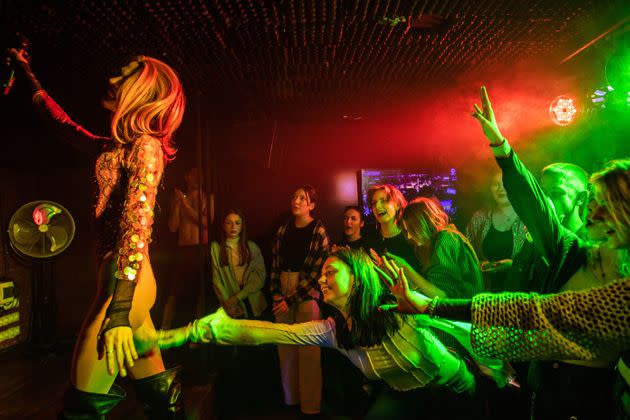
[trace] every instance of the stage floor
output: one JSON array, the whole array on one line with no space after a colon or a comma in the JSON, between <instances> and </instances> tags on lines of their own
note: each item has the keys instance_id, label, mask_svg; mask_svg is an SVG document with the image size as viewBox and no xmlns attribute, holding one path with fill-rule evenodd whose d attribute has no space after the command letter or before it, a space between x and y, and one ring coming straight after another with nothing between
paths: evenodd
<instances>
[{"instance_id":1,"label":"stage floor","mask_svg":"<svg viewBox=\"0 0 630 420\"><path fill-rule=\"evenodd\" d=\"M256 418L290 420L302 417L296 407L290 408L283 406L275 346L265 346L257 348L207 347L196 349L184 349L164 355L166 366L183 365L183 389L187 419L210 419L217 418L218 413L225 413L219 418L247 419ZM57 344L47 350L34 350L25 345L0 353L0 419L30 418L37 419L55 419L61 409L62 396L68 384L71 360L71 343ZM132 381L128 378L118 378L117 383L127 391L127 398L112 411L108 419L145 419L141 405L136 402ZM327 414L319 417L341 419L345 418L338 408L340 402L350 403L342 395L331 398L331 392L325 385L323 409ZM336 358L337 351L326 351L323 356L325 363L324 378L327 370L339 373L341 359ZM347 389L340 389L338 393L347 395ZM217 398L221 399L222 408L217 407ZM336 380L328 385L339 384Z\"/></svg>"}]
</instances>

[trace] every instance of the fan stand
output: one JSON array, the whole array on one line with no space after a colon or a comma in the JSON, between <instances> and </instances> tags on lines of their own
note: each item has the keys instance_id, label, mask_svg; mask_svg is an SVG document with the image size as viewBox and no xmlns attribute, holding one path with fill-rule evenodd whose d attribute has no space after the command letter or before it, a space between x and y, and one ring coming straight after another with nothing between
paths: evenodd
<instances>
[{"instance_id":1,"label":"fan stand","mask_svg":"<svg viewBox=\"0 0 630 420\"><path fill-rule=\"evenodd\" d=\"M56 312L55 293L54 283L52 277L52 265L50 261L37 261L32 264L32 309L29 341L34 350L50 351L57 344L55 336L56 328Z\"/></svg>"},{"instance_id":2,"label":"fan stand","mask_svg":"<svg viewBox=\"0 0 630 420\"><path fill-rule=\"evenodd\" d=\"M52 272L52 261L66 249L73 239L75 226L71 215L63 206L51 201L33 201L19 208L13 215L9 224L9 237L11 246L18 260L31 268L32 278L31 313L28 340L30 350L36 355L42 352L54 355L53 349L56 344L56 313L55 290Z\"/></svg>"}]
</instances>

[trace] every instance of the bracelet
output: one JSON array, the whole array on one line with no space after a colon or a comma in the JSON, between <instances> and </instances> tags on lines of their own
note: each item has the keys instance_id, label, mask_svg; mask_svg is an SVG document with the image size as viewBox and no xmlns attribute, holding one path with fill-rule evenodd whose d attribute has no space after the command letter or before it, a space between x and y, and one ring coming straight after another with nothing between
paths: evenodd
<instances>
[{"instance_id":1,"label":"bracelet","mask_svg":"<svg viewBox=\"0 0 630 420\"><path fill-rule=\"evenodd\" d=\"M490 145L492 152L495 157L508 157L511 151L511 147L508 142L505 138L503 138L501 143L500 143L496 145Z\"/></svg>"},{"instance_id":2,"label":"bracelet","mask_svg":"<svg viewBox=\"0 0 630 420\"><path fill-rule=\"evenodd\" d=\"M427 307L427 309L425 313L426 314L431 318L435 318L435 312L437 307L437 303L439 299L438 295L437 297L432 298Z\"/></svg>"}]
</instances>

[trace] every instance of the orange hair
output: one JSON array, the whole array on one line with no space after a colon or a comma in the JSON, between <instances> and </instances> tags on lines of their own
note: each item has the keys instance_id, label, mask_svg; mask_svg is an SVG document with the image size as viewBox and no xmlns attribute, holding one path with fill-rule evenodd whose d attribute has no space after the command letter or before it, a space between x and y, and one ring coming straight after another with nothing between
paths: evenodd
<instances>
[{"instance_id":1,"label":"orange hair","mask_svg":"<svg viewBox=\"0 0 630 420\"><path fill-rule=\"evenodd\" d=\"M386 193L387 201L392 201L399 206L395 216L395 220L397 225L400 223L403 211L407 205L407 201L401 191L393 185L389 184L383 184L381 185L377 185L370 187L367 193L367 199L368 207L372 210L372 200L377 191L383 190Z\"/></svg>"},{"instance_id":2,"label":"orange hair","mask_svg":"<svg viewBox=\"0 0 630 420\"><path fill-rule=\"evenodd\" d=\"M111 121L112 136L117 141L124 144L134 141L138 138L146 135L156 138L161 141L166 161L174 159L176 149L171 139L173 134L181 123L185 108L185 97L181 83L176 73L171 67L159 60L141 55L135 59L139 64L136 70L122 81L117 91L116 98L116 108Z\"/></svg>"}]
</instances>

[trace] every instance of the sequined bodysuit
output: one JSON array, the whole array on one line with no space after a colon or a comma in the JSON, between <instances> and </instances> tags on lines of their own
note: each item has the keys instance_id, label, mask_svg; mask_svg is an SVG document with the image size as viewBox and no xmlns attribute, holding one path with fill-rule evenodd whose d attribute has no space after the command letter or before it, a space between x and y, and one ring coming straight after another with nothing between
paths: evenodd
<instances>
[{"instance_id":1,"label":"sequined bodysuit","mask_svg":"<svg viewBox=\"0 0 630 420\"><path fill-rule=\"evenodd\" d=\"M100 262L107 253L113 251L116 256L116 278L134 282L141 268L143 260L148 256L147 250L151 235L157 189L160 182L164 167L163 151L159 140L148 136L141 137L128 144L120 144L109 138L96 136L75 123L68 116L44 90L37 90L33 97L34 104L45 120L51 122L55 131L61 138L72 141L80 145L90 144L102 151L96 160L95 172L98 189L95 211L95 218L98 230L98 257Z\"/></svg>"}]
</instances>

